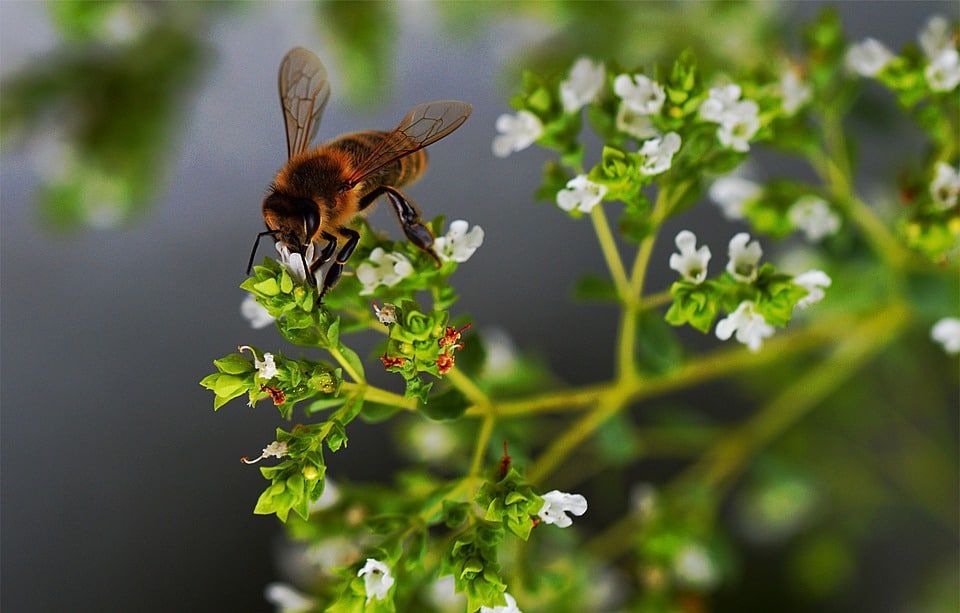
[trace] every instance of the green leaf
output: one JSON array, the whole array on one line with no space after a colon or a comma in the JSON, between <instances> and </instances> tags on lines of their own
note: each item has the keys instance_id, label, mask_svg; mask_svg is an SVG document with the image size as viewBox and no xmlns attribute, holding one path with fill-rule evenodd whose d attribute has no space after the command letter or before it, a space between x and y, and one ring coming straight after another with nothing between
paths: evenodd
<instances>
[{"instance_id":1,"label":"green leaf","mask_svg":"<svg viewBox=\"0 0 960 613\"><path fill-rule=\"evenodd\" d=\"M454 420L460 418L472 403L458 388L449 388L443 392L429 397L428 402L421 402L419 410L431 419L437 421L445 421Z\"/></svg>"},{"instance_id":2,"label":"green leaf","mask_svg":"<svg viewBox=\"0 0 960 613\"><path fill-rule=\"evenodd\" d=\"M590 273L581 276L574 287L573 292L574 297L586 301L609 302L619 302L619 295L615 286L611 280L606 277L595 274Z\"/></svg>"}]
</instances>

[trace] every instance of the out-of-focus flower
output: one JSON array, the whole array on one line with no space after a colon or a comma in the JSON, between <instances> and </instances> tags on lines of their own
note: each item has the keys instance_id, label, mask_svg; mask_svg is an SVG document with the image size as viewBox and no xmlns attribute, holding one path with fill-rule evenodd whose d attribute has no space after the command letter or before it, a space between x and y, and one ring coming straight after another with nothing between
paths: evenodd
<instances>
[{"instance_id":1,"label":"out-of-focus flower","mask_svg":"<svg viewBox=\"0 0 960 613\"><path fill-rule=\"evenodd\" d=\"M758 264L762 254L762 249L758 241L749 242L750 238L748 233L742 232L735 235L729 243L729 258L726 270L736 279L741 282L750 283L756 279L759 268Z\"/></svg>"},{"instance_id":2,"label":"out-of-focus flower","mask_svg":"<svg viewBox=\"0 0 960 613\"><path fill-rule=\"evenodd\" d=\"M673 156L678 152L681 145L681 138L676 132L670 132L660 137L655 137L644 142L640 149L639 154L645 157L639 171L645 175L657 175L666 171L671 167Z\"/></svg>"},{"instance_id":3,"label":"out-of-focus flower","mask_svg":"<svg viewBox=\"0 0 960 613\"><path fill-rule=\"evenodd\" d=\"M747 202L759 195L762 189L761 185L754 182L735 175L729 175L715 180L709 190L709 197L720 206L726 218L730 220L744 219L744 207Z\"/></svg>"},{"instance_id":4,"label":"out-of-focus flower","mask_svg":"<svg viewBox=\"0 0 960 613\"><path fill-rule=\"evenodd\" d=\"M605 185L594 183L588 180L586 175L578 175L567 182L566 188L558 192L556 199L558 206L562 209L568 211L578 210L588 214L597 203L601 202L608 189Z\"/></svg>"},{"instance_id":5,"label":"out-of-focus flower","mask_svg":"<svg viewBox=\"0 0 960 613\"><path fill-rule=\"evenodd\" d=\"M260 329L270 325L275 321L274 317L270 315L267 309L257 302L253 294L248 293L243 300L240 308L242 316L247 320L252 328L256 329Z\"/></svg>"},{"instance_id":6,"label":"out-of-focus flower","mask_svg":"<svg viewBox=\"0 0 960 613\"><path fill-rule=\"evenodd\" d=\"M792 225L803 232L809 241L816 242L829 235L835 234L839 230L841 223L841 219L832 209L826 201L816 196L809 195L800 197L788 210L788 216Z\"/></svg>"},{"instance_id":7,"label":"out-of-focus flower","mask_svg":"<svg viewBox=\"0 0 960 613\"><path fill-rule=\"evenodd\" d=\"M357 576L363 578L367 605L374 598L381 600L385 599L395 580L391 575L389 567L384 563L372 558L367 558L365 565L358 571Z\"/></svg>"},{"instance_id":8,"label":"out-of-focus flower","mask_svg":"<svg viewBox=\"0 0 960 613\"><path fill-rule=\"evenodd\" d=\"M686 586L698 589L707 589L716 585L719 575L716 565L707 549L698 543L689 543L678 550L674 559L673 570L678 581Z\"/></svg>"},{"instance_id":9,"label":"out-of-focus flower","mask_svg":"<svg viewBox=\"0 0 960 613\"><path fill-rule=\"evenodd\" d=\"M307 611L311 609L316 605L315 601L286 583L275 582L266 585L264 596L267 601L275 607L277 613L299 613Z\"/></svg>"},{"instance_id":10,"label":"out-of-focus flower","mask_svg":"<svg viewBox=\"0 0 960 613\"><path fill-rule=\"evenodd\" d=\"M956 206L960 195L960 171L945 162L938 162L935 169L935 176L930 186L931 195L935 204L941 209L948 209Z\"/></svg>"},{"instance_id":11,"label":"out-of-focus flower","mask_svg":"<svg viewBox=\"0 0 960 613\"><path fill-rule=\"evenodd\" d=\"M622 104L638 115L651 115L658 114L661 110L666 98L665 89L656 82L642 74L634 75L620 74L614 81L614 91L622 99Z\"/></svg>"},{"instance_id":12,"label":"out-of-focus flower","mask_svg":"<svg viewBox=\"0 0 960 613\"><path fill-rule=\"evenodd\" d=\"M818 270L810 270L794 277L793 283L806 289L808 293L796 303L794 309L803 309L822 300L825 295L824 288L830 287L832 283L831 279L825 272Z\"/></svg>"},{"instance_id":13,"label":"out-of-focus flower","mask_svg":"<svg viewBox=\"0 0 960 613\"><path fill-rule=\"evenodd\" d=\"M543 124L537 116L527 110L522 110L514 115L506 114L500 115L496 122L496 130L501 133L494 138L492 146L494 155L498 157L506 157L513 153L525 149L534 143L544 132Z\"/></svg>"},{"instance_id":14,"label":"out-of-focus flower","mask_svg":"<svg viewBox=\"0 0 960 613\"><path fill-rule=\"evenodd\" d=\"M960 319L948 317L937 321L931 329L931 338L936 342L940 343L948 354L953 354L960 353Z\"/></svg>"},{"instance_id":15,"label":"out-of-focus flower","mask_svg":"<svg viewBox=\"0 0 960 613\"><path fill-rule=\"evenodd\" d=\"M509 593L504 592L504 597L506 601L506 605L497 606L492 608L484 606L480 606L480 613L521 613L523 612L519 609L515 600Z\"/></svg>"},{"instance_id":16,"label":"out-of-focus flower","mask_svg":"<svg viewBox=\"0 0 960 613\"><path fill-rule=\"evenodd\" d=\"M810 85L802 81L797 71L791 68L784 71L781 76L780 85L782 100L782 108L786 114L791 115L804 106L812 97L812 89Z\"/></svg>"},{"instance_id":17,"label":"out-of-focus flower","mask_svg":"<svg viewBox=\"0 0 960 613\"><path fill-rule=\"evenodd\" d=\"M926 68L924 74L928 84L933 91L946 92L952 91L960 82L960 53L956 49L948 48L932 59Z\"/></svg>"},{"instance_id":18,"label":"out-of-focus flower","mask_svg":"<svg viewBox=\"0 0 960 613\"><path fill-rule=\"evenodd\" d=\"M568 79L559 84L562 103L565 111L570 113L575 112L594 99L604 84L605 70L604 65L599 62L594 62L588 58L583 57L578 59L573 65Z\"/></svg>"},{"instance_id":19,"label":"out-of-focus flower","mask_svg":"<svg viewBox=\"0 0 960 613\"><path fill-rule=\"evenodd\" d=\"M360 264L356 271L356 276L363 286L360 295L371 295L377 286L384 285L391 287L396 285L399 281L413 273L413 268L407 257L400 253L387 253L381 247L377 247L371 253L368 260Z\"/></svg>"},{"instance_id":20,"label":"out-of-focus flower","mask_svg":"<svg viewBox=\"0 0 960 613\"><path fill-rule=\"evenodd\" d=\"M762 314L755 312L755 304L750 301L743 301L733 313L718 322L716 329L716 336L721 340L728 340L735 332L737 341L746 345L752 351L757 352L761 347L764 339L771 336L774 332L774 328L768 324Z\"/></svg>"},{"instance_id":21,"label":"out-of-focus flower","mask_svg":"<svg viewBox=\"0 0 960 613\"><path fill-rule=\"evenodd\" d=\"M865 77L874 77L894 58L894 54L880 42L872 38L866 38L861 42L853 45L848 49L845 59L845 64L849 70Z\"/></svg>"},{"instance_id":22,"label":"out-of-focus flower","mask_svg":"<svg viewBox=\"0 0 960 613\"><path fill-rule=\"evenodd\" d=\"M466 220L454 220L450 225L447 234L435 239L434 248L441 260L445 261L466 262L482 244L484 237L484 230L478 224L468 231L469 225Z\"/></svg>"}]
</instances>

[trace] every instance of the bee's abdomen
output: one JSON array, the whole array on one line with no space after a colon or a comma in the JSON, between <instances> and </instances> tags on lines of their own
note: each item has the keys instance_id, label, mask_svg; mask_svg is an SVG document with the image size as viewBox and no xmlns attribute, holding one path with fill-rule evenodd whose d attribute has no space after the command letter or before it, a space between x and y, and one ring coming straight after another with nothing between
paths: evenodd
<instances>
[{"instance_id":1,"label":"bee's abdomen","mask_svg":"<svg viewBox=\"0 0 960 613\"><path fill-rule=\"evenodd\" d=\"M365 179L371 189L382 186L401 187L412 183L417 180L424 170L427 163L426 152L421 149L388 164L370 176ZM405 137L401 134L370 130L343 135L328 143L329 147L345 152L351 159L355 165L362 164L387 138L394 140ZM385 143L389 148L393 149L397 147L398 143Z\"/></svg>"}]
</instances>

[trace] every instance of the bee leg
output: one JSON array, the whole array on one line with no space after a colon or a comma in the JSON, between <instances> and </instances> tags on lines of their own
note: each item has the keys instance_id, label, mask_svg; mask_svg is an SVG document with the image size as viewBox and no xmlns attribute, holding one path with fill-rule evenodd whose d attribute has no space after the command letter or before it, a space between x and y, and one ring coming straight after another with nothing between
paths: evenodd
<instances>
[{"instance_id":1,"label":"bee leg","mask_svg":"<svg viewBox=\"0 0 960 613\"><path fill-rule=\"evenodd\" d=\"M318 298L318 302L322 299L323 295L336 284L341 275L344 265L348 260L357 246L360 238L360 234L352 229L346 228L338 228L339 234L347 239L344 245L337 254L333 262L328 269L324 277L323 285ZM336 238L331 235L332 241L328 243L321 255L321 258L328 250L332 253L333 249L336 245Z\"/></svg>"},{"instance_id":2,"label":"bee leg","mask_svg":"<svg viewBox=\"0 0 960 613\"><path fill-rule=\"evenodd\" d=\"M321 235L323 239L327 241L326 245L322 249L318 257L310 267L310 271L311 275L315 275L317 270L318 270L329 261L335 251L337 244L337 237L329 232L323 231Z\"/></svg>"},{"instance_id":3,"label":"bee leg","mask_svg":"<svg viewBox=\"0 0 960 613\"><path fill-rule=\"evenodd\" d=\"M430 230L421 222L418 212L400 191L392 187L387 186L382 188L385 194L396 212L401 226L407 238L410 242L433 258L438 268L443 265L433 248L434 237Z\"/></svg>"}]
</instances>

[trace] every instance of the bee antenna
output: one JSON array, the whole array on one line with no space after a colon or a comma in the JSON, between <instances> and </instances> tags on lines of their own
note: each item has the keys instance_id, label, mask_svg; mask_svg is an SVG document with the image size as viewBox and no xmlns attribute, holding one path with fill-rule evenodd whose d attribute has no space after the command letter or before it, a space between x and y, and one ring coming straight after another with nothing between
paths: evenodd
<instances>
[{"instance_id":1,"label":"bee antenna","mask_svg":"<svg viewBox=\"0 0 960 613\"><path fill-rule=\"evenodd\" d=\"M258 233L248 262L248 266L246 270L246 274L249 275L253 265L254 258L256 254L259 244L260 240L263 236L268 235L275 237L279 234L279 230L267 230L262 232Z\"/></svg>"}]
</instances>

